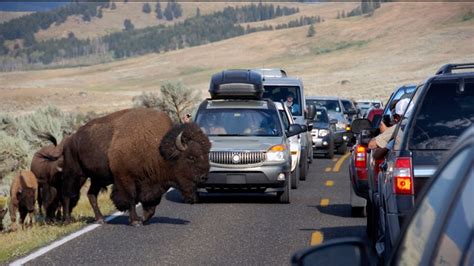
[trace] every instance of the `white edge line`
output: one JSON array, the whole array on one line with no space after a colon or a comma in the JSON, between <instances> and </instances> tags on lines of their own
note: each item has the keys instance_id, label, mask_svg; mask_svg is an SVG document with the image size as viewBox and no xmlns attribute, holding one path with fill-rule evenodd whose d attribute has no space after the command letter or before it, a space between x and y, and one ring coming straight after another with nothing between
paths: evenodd
<instances>
[{"instance_id":1,"label":"white edge line","mask_svg":"<svg viewBox=\"0 0 474 266\"><path fill-rule=\"evenodd\" d=\"M41 248L27 256L17 260L16 260L8 265L12 266L22 265L43 255L48 252L64 244L80 236L101 226L101 224L91 224L80 230L68 235L63 238L52 243L45 247ZM123 214L123 212L118 211L113 214L107 217L104 221L108 222L114 219Z\"/></svg>"},{"instance_id":2,"label":"white edge line","mask_svg":"<svg viewBox=\"0 0 474 266\"><path fill-rule=\"evenodd\" d=\"M91 224L80 230L70 234L59 240L53 242L47 246L40 249L32 253L27 256L14 261L8 265L15 266L22 265L41 256L54 249L80 236L97 228L101 226L101 224ZM105 222L108 222L124 214L124 212L118 211L105 218ZM174 188L170 188L167 192L174 190ZM139 205L141 204L137 204L137 206Z\"/></svg>"}]
</instances>

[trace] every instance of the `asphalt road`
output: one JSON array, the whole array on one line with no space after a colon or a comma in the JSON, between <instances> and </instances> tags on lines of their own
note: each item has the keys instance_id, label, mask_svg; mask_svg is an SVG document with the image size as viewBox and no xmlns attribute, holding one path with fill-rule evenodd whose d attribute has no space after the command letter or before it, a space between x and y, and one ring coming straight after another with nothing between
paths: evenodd
<instances>
[{"instance_id":1,"label":"asphalt road","mask_svg":"<svg viewBox=\"0 0 474 266\"><path fill-rule=\"evenodd\" d=\"M28 263L36 265L76 265L80 264L97 265L289 265L291 256L295 251L326 240L340 237L365 235L365 218L352 218L349 203L349 191L350 187L346 159L342 164L335 161L341 157L337 155L334 160L326 159L315 159L311 165L309 175L306 181L301 181L297 190L291 190L291 204L278 204L270 196L206 196L203 203L191 205L182 203L178 190L170 191L163 199L149 225L135 228L127 225L128 217L122 216L51 251Z\"/></svg>"}]
</instances>

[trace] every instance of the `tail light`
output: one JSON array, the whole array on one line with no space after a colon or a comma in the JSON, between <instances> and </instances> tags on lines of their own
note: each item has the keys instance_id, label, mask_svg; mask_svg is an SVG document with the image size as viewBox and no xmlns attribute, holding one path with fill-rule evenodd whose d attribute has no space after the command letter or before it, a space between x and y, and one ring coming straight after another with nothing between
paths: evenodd
<instances>
[{"instance_id":1,"label":"tail light","mask_svg":"<svg viewBox=\"0 0 474 266\"><path fill-rule=\"evenodd\" d=\"M412 170L412 164L411 157L399 157L395 162L395 166L393 170L393 180L394 190L395 194L410 195L414 194L414 188Z\"/></svg>"},{"instance_id":2,"label":"tail light","mask_svg":"<svg viewBox=\"0 0 474 266\"><path fill-rule=\"evenodd\" d=\"M357 145L356 149L355 158L355 167L360 168L366 168L366 158L367 152L365 147L363 146Z\"/></svg>"}]
</instances>

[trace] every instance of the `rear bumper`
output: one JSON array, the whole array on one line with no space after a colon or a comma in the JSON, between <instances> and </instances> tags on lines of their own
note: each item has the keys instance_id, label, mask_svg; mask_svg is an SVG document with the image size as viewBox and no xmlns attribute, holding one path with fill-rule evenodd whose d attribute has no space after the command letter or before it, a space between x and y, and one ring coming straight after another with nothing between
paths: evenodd
<instances>
[{"instance_id":1,"label":"rear bumper","mask_svg":"<svg viewBox=\"0 0 474 266\"><path fill-rule=\"evenodd\" d=\"M347 143L348 139L347 133L344 129L343 131L336 131L334 135L334 143L336 147L340 146L346 143Z\"/></svg>"}]
</instances>

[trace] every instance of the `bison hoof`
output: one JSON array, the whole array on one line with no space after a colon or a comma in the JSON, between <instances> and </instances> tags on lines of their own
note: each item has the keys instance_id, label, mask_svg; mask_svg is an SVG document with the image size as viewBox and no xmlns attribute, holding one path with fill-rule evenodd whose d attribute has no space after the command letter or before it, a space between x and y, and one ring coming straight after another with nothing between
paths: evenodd
<instances>
[{"instance_id":1,"label":"bison hoof","mask_svg":"<svg viewBox=\"0 0 474 266\"><path fill-rule=\"evenodd\" d=\"M129 224L134 227L138 227L142 226L142 222L140 221L133 221Z\"/></svg>"}]
</instances>

